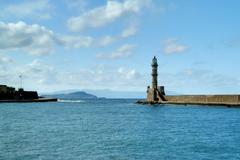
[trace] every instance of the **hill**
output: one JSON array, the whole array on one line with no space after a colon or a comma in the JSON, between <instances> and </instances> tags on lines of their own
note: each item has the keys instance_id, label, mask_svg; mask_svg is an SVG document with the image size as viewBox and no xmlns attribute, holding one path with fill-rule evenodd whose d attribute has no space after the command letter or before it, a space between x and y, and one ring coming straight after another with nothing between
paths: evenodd
<instances>
[{"instance_id":1,"label":"hill","mask_svg":"<svg viewBox=\"0 0 240 160\"><path fill-rule=\"evenodd\" d=\"M43 97L52 97L60 99L69 100L74 100L89 99L97 99L98 97L92 94L88 94L88 93L81 91L77 91L79 92L65 93L61 94L57 94L43 95Z\"/></svg>"}]
</instances>

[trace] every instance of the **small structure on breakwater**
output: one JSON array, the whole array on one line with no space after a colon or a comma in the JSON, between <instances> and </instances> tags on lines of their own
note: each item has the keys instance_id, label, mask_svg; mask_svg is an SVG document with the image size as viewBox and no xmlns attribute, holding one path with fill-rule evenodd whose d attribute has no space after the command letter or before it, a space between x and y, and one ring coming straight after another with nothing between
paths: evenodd
<instances>
[{"instance_id":1,"label":"small structure on breakwater","mask_svg":"<svg viewBox=\"0 0 240 160\"><path fill-rule=\"evenodd\" d=\"M152 85L147 87L147 96L146 100L140 100L136 103L145 104L175 104L186 105L190 104L201 105L215 105L236 106L240 106L240 95L170 95L166 95L164 90L164 86L158 86L158 66L157 59L154 55L151 66L152 66Z\"/></svg>"},{"instance_id":2,"label":"small structure on breakwater","mask_svg":"<svg viewBox=\"0 0 240 160\"><path fill-rule=\"evenodd\" d=\"M55 98L49 98L39 97L37 91L24 91L24 89L23 88L19 88L17 91L14 87L10 87L6 85L0 85L0 103L3 102L42 102L57 101L57 99Z\"/></svg>"}]
</instances>

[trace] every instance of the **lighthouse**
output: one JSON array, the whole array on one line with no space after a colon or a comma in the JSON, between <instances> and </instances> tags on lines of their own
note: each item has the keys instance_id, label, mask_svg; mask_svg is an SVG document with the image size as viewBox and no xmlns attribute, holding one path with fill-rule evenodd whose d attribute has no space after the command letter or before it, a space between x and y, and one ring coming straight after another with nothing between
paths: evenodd
<instances>
[{"instance_id":1,"label":"lighthouse","mask_svg":"<svg viewBox=\"0 0 240 160\"><path fill-rule=\"evenodd\" d=\"M152 87L153 89L157 89L158 83L158 78L157 80L158 74L157 68L158 69L157 59L154 55L154 57L152 61Z\"/></svg>"},{"instance_id":2,"label":"lighthouse","mask_svg":"<svg viewBox=\"0 0 240 160\"><path fill-rule=\"evenodd\" d=\"M158 67L157 58L154 56L152 60L152 65L151 63L152 71L151 75L152 77L152 87L148 86L147 91L147 101L150 102L155 102L164 101L166 100L164 96L165 95L164 86L158 86Z\"/></svg>"}]
</instances>

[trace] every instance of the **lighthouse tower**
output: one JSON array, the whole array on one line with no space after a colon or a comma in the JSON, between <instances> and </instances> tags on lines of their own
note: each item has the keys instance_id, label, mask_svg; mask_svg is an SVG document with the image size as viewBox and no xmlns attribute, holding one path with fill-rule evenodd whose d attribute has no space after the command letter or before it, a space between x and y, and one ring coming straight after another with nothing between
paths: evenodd
<instances>
[{"instance_id":1,"label":"lighthouse tower","mask_svg":"<svg viewBox=\"0 0 240 160\"><path fill-rule=\"evenodd\" d=\"M158 66L157 59L154 55L154 58L152 60L152 65L151 63L152 69L152 75L151 73L152 79L152 87L148 86L147 91L147 102L154 102L165 101L166 99L164 97L165 93L164 90L164 86L158 86Z\"/></svg>"},{"instance_id":2,"label":"lighthouse tower","mask_svg":"<svg viewBox=\"0 0 240 160\"><path fill-rule=\"evenodd\" d=\"M158 81L157 76L158 78L158 71L157 73L158 66L156 57L154 56L153 60L152 61L152 87L153 89L157 89L158 85Z\"/></svg>"}]
</instances>

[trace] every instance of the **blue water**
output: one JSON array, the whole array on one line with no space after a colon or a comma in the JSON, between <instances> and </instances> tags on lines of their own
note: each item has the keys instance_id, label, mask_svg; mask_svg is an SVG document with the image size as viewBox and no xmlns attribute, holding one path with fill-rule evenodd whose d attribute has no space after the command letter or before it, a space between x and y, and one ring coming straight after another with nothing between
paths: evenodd
<instances>
[{"instance_id":1,"label":"blue water","mask_svg":"<svg viewBox=\"0 0 240 160\"><path fill-rule=\"evenodd\" d=\"M79 101L75 103L69 102L45 103L0 104L0 159L7 160L58 160L62 159L71 160L77 159L84 160L133 160L137 159L142 160L177 159L189 160L198 159L215 159L219 160L234 159L240 159L240 109L236 108L192 106L150 106L134 104L135 100L98 100L96 101Z\"/></svg>"}]
</instances>

